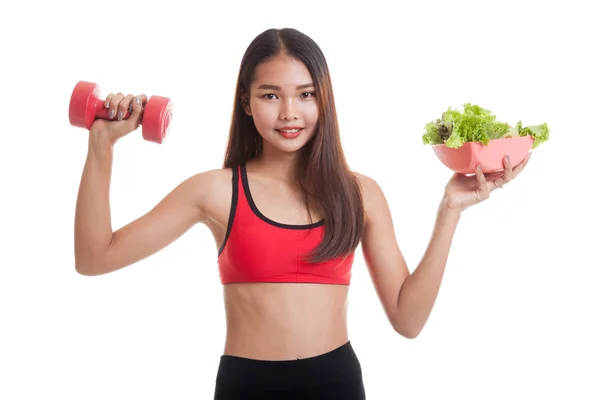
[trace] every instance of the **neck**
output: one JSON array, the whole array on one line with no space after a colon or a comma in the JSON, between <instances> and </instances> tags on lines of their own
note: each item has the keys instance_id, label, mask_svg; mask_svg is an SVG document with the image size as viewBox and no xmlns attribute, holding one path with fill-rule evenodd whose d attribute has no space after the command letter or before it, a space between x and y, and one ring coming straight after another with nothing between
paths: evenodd
<instances>
[{"instance_id":1,"label":"neck","mask_svg":"<svg viewBox=\"0 0 600 400\"><path fill-rule=\"evenodd\" d=\"M255 158L252 163L255 170L260 171L261 174L289 183L296 183L296 174L299 167L300 156L299 152L288 153L275 150L264 146L260 155Z\"/></svg>"}]
</instances>

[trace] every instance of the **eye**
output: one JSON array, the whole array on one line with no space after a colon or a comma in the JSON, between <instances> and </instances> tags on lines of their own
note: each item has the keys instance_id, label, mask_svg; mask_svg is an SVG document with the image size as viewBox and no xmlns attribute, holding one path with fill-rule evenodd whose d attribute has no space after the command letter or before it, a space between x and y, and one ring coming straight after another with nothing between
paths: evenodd
<instances>
[{"instance_id":1,"label":"eye","mask_svg":"<svg viewBox=\"0 0 600 400\"><path fill-rule=\"evenodd\" d=\"M306 92L302 94L302 97L307 98L313 97L315 96L315 92Z\"/></svg>"},{"instance_id":2,"label":"eye","mask_svg":"<svg viewBox=\"0 0 600 400\"><path fill-rule=\"evenodd\" d=\"M268 100L272 100L273 98L268 97L271 96L277 97L276 96L276 95L272 93L267 93L269 94L265 94L261 97L268 99Z\"/></svg>"}]
</instances>

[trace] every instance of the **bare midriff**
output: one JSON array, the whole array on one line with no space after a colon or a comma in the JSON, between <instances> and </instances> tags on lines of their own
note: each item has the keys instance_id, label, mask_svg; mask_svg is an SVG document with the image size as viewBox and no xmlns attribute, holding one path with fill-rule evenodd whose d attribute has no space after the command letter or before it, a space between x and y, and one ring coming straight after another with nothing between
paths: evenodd
<instances>
[{"instance_id":1,"label":"bare midriff","mask_svg":"<svg viewBox=\"0 0 600 400\"><path fill-rule=\"evenodd\" d=\"M292 283L236 283L223 285L227 328L225 346L223 354L259 360L294 360L314 357L338 348L348 341L347 322L347 311L349 286L343 285Z\"/></svg>"}]
</instances>

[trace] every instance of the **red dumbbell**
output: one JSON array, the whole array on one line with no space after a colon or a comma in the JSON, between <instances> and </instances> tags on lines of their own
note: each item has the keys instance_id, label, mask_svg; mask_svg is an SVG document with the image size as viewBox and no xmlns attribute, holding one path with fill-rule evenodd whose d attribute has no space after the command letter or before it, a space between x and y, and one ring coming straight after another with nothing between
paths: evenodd
<instances>
[{"instance_id":1,"label":"red dumbbell","mask_svg":"<svg viewBox=\"0 0 600 400\"><path fill-rule=\"evenodd\" d=\"M71 125L83 128L90 129L94 121L99 118L109 120L109 111L104 104L104 100L100 99L100 90L98 85L90 82L81 81L76 84L71 97L69 109L69 118ZM162 143L170 128L172 109L172 104L169 98L157 96L151 96L144 108L142 120L142 133L145 140L151 141L157 143ZM131 115L128 111L122 119L126 119Z\"/></svg>"}]
</instances>

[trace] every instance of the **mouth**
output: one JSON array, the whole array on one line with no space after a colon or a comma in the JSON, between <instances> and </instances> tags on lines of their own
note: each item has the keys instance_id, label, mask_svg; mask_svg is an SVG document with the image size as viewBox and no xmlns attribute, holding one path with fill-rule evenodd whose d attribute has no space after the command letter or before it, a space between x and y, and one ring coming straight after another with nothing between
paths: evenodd
<instances>
[{"instance_id":1,"label":"mouth","mask_svg":"<svg viewBox=\"0 0 600 400\"><path fill-rule=\"evenodd\" d=\"M300 135L300 133L305 129L301 127L286 127L288 128L276 129L275 129L278 133L284 137L289 138L294 138Z\"/></svg>"}]
</instances>

